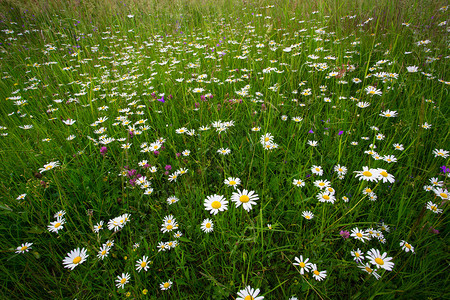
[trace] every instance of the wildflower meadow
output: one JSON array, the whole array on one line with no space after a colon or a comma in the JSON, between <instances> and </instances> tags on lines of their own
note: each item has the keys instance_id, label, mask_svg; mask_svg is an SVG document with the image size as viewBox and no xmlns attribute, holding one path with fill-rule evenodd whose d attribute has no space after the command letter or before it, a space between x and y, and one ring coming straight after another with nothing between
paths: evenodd
<instances>
[{"instance_id":1,"label":"wildflower meadow","mask_svg":"<svg viewBox=\"0 0 450 300\"><path fill-rule=\"evenodd\" d=\"M324 0L307 1L231 0L152 0L32 1L6 0L0 2L0 251L0 299L227 299L248 300L277 299L450 299L449 281L448 210L450 168L449 115L449 7L447 1L406 0L402 1Z\"/></svg>"}]
</instances>

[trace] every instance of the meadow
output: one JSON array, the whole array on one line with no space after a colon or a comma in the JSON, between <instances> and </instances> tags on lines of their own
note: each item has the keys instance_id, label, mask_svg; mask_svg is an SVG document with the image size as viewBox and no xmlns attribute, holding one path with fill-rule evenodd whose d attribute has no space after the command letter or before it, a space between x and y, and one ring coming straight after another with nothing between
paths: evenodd
<instances>
[{"instance_id":1,"label":"meadow","mask_svg":"<svg viewBox=\"0 0 450 300\"><path fill-rule=\"evenodd\" d=\"M450 169L448 51L449 13L446 1L332 1L202 0L148 1L9 1L0 2L0 298L5 299L212 299L450 299L449 283L448 206Z\"/></svg>"}]
</instances>

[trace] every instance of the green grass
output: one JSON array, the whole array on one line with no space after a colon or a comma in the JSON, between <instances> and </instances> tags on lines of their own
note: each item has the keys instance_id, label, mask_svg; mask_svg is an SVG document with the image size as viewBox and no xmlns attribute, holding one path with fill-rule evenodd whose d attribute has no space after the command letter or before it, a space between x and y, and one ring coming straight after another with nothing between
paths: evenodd
<instances>
[{"instance_id":1,"label":"green grass","mask_svg":"<svg viewBox=\"0 0 450 300\"><path fill-rule=\"evenodd\" d=\"M79 2L3 2L0 18L0 155L1 297L5 299L124 298L236 299L245 287L259 288L264 299L288 299L294 295L299 299L448 299L448 237L447 200L448 176L440 167L449 165L449 159L434 155L434 149L449 150L448 47L446 39L448 12L443 1L403 1L392 5L390 1L320 1L304 3L293 1L180 1L118 2L108 1ZM369 249L377 249L393 259L393 271L378 269L379 279L359 269L350 252L359 248L367 257ZM229 177L240 178L239 190L255 191L259 198L248 212L230 200L235 190L223 183ZM385 170L395 178L395 182L366 182L355 176L365 167ZM294 262L301 255L327 274L323 281L317 281L309 271L302 275ZM225 196L228 209L215 215L204 209L205 198L215 194ZM364 241L341 237L341 231L373 229L385 238ZM89 256L72 270L64 267L63 260L75 248L85 248ZM316 180L328 180L334 191L335 203L320 202ZM63 229L52 233L47 228L60 210L65 210ZM107 229L108 221L129 213L129 221L117 231ZM167 215L173 215L180 228L164 233L160 230ZM129 181L145 175L153 191L148 196L138 184ZM260 141L263 134L271 133L275 149L265 150ZM425 191L432 177L442 181L442 192ZM163 137L164 141L158 154L141 150ZM146 255L151 263L147 271L137 272L135 264ZM104 260L96 256L107 240L115 240ZM167 251L158 251L158 243L177 240L178 246ZM122 272L131 275L123 290L115 285ZM208 217L214 224L212 233L204 233L200 226ZM368 154L371 143L380 158L393 155L394 163ZM27 242L33 244L27 253L16 253L16 248ZM337 164L349 170L341 179L334 170ZM401 250L402 239L414 247L414 253ZM59 161L59 166L40 172L47 163ZM369 95L365 88L374 86L382 95ZM187 169L187 174L177 174L176 182L168 180L178 170ZM429 201L443 212L437 214L426 207ZM100 144L100 136L116 139L107 145ZM321 166L324 175L313 174L311 166ZM94 225L104 220L104 229L94 233ZM380 115L388 110L397 112L391 119ZM192 135L175 132L182 127L194 131ZM167 291L159 285L170 280L174 283ZM310 210L315 216L308 221L302 214ZM169 206L167 198L174 196L180 200ZM230 149L228 156L217 153L220 148ZM418 66L419 72L407 72L409 66ZM302 188L292 183L299 179L306 183ZM62 123L67 119L77 120L72 126ZM403 150L396 150L392 144L402 144ZM179 239L172 236L178 230L183 234ZM307 141L318 141L318 146L310 146ZM368 103L369 107L359 108L358 103ZM374 194L364 193L369 187Z\"/></svg>"}]
</instances>

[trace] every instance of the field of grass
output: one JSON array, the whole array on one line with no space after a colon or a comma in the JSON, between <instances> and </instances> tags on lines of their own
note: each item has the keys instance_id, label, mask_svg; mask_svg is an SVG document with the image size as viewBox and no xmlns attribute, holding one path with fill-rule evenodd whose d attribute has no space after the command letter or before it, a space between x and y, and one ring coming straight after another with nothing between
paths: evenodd
<instances>
[{"instance_id":1,"label":"field of grass","mask_svg":"<svg viewBox=\"0 0 450 300\"><path fill-rule=\"evenodd\" d=\"M450 299L448 230L449 136L448 8L445 1L277 1L107 1L8 1L0 2L0 275L0 299L11 299L264 299Z\"/></svg>"}]
</instances>

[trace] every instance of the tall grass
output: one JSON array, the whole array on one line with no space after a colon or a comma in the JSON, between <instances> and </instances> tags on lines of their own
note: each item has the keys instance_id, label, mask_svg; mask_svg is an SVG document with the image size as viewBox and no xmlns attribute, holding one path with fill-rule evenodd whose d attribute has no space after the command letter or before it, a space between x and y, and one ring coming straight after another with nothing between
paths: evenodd
<instances>
[{"instance_id":1,"label":"tall grass","mask_svg":"<svg viewBox=\"0 0 450 300\"><path fill-rule=\"evenodd\" d=\"M258 288L265 299L336 299L448 298L447 248L448 146L447 9L444 1L191 1L96 1L5 1L0 4L0 75L0 159L1 281L0 296L6 299L129 298L235 299L246 286ZM391 272L368 262L368 251L375 248L393 259L394 266ZM259 198L249 211L231 201L234 191L254 191ZM89 256L72 270L65 268L62 261L75 248L85 248ZM205 209L205 199L215 194L224 196L229 207L215 215ZM301 255L317 265L318 271L326 270L326 277L319 282L312 271L301 274L301 267L294 264ZM384 170L396 180L384 183L380 174L372 183L355 176L366 167L374 174ZM359 249L366 255L365 263L382 276L378 279L362 270L350 252ZM337 198L331 203L319 201L322 190L317 185L319 180L327 180L334 191L325 195ZM164 217L173 215L180 228L163 233ZM65 224L57 233L49 230L61 210ZM358 228L371 238L363 242L346 234ZM147 255L151 264L147 271L137 271L136 262ZM126 224L116 231L107 229L108 222L117 218ZM115 242L104 259L96 257L108 240ZM213 232L205 233L200 226L207 217L214 223ZM117 277L126 272L132 278L121 288L117 286ZM158 244L177 240L178 246L159 252ZM223 183L230 177L241 179L237 190ZM25 242L33 243L28 252L17 253ZM404 240L415 249L407 252L399 245ZM104 229L96 233L93 226L104 220ZM261 136L271 134L271 143L261 143ZM337 165L349 169L345 175L334 170ZM57 167L41 170L50 162L59 161ZM323 175L315 174L312 166L321 166ZM380 95L370 95L367 90L371 85ZM293 184L294 179L306 182L302 188ZM160 287L169 280L173 282L167 291ZM174 196L180 200L172 205L166 200ZM156 145L158 151L144 150L148 145ZM230 149L228 156L217 152L221 149ZM419 72L409 72L411 66L418 66ZM303 216L309 211L314 215L310 220ZM148 180L139 184L139 174ZM172 236L179 230L182 237Z\"/></svg>"}]
</instances>

